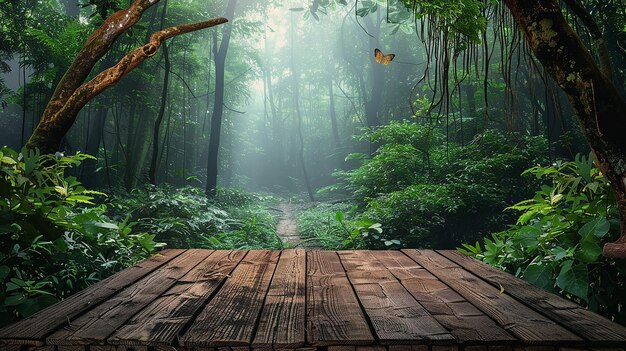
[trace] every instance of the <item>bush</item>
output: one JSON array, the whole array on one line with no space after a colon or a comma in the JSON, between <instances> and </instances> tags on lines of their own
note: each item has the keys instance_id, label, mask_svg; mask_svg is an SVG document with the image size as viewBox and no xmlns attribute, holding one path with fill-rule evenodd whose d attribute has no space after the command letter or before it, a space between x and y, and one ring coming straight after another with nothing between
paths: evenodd
<instances>
[{"instance_id":1,"label":"bush","mask_svg":"<svg viewBox=\"0 0 626 351\"><path fill-rule=\"evenodd\" d=\"M55 155L41 155L36 152L17 152L8 148L0 148L0 320L5 323L27 316L111 274L147 257L158 245L153 241L154 235L133 232L133 224L125 220L115 222L105 215L107 209L105 205L94 206L92 200L101 193L87 190L73 177L65 177L65 171L91 156L77 154L73 156Z\"/></svg>"},{"instance_id":2,"label":"bush","mask_svg":"<svg viewBox=\"0 0 626 351\"><path fill-rule=\"evenodd\" d=\"M342 219L344 215L349 216L353 214L357 207L347 203L328 204L322 203L314 207L301 211L297 217L297 232L307 241L314 242L319 245L322 249L331 250L352 249L363 248L364 246L357 236L351 240L350 229L346 230L346 226L350 228L350 224L345 224L339 221L336 214L341 213Z\"/></svg>"},{"instance_id":3,"label":"bush","mask_svg":"<svg viewBox=\"0 0 626 351\"><path fill-rule=\"evenodd\" d=\"M516 202L531 194L535 183L531 177L519 177L527 167L546 161L547 143L543 137L531 137L489 130L477 136L470 145L460 146L453 143L445 144L441 132L407 121L393 123L374 132L365 135L382 144L372 159L364 158L361 167L344 175L346 187L354 192L360 201L366 204L365 217L383 224L383 233L380 241L368 241L368 247L375 248L386 247L386 241L399 241L406 247L452 248L464 242L476 240L491 232L504 229L504 224L512 220L513 216L502 211L511 203Z\"/></svg>"},{"instance_id":4,"label":"bush","mask_svg":"<svg viewBox=\"0 0 626 351\"><path fill-rule=\"evenodd\" d=\"M265 202L272 201L271 197L247 193L239 190L219 189L215 201L209 200L202 189L188 186L179 189L163 183L158 186L148 185L128 192L121 192L112 197L109 206L117 217L129 216L139 229L155 234L157 240L162 241L173 247L186 248L239 249L279 248L281 244L274 231L276 220L266 209Z\"/></svg>"},{"instance_id":5,"label":"bush","mask_svg":"<svg viewBox=\"0 0 626 351\"><path fill-rule=\"evenodd\" d=\"M484 244L464 245L462 251L495 266L509 271L533 284L552 292L557 292L573 300L622 323L626 320L622 298L626 292L624 281L626 274L626 262L607 259L601 256L603 244L619 237L619 223L616 203L607 181L588 158L576 156L575 162L558 162L550 166L530 168L525 172L549 183L543 185L533 198L518 203L509 208L520 213L516 224L507 230L493 234L492 239L484 239Z\"/></svg>"}]
</instances>

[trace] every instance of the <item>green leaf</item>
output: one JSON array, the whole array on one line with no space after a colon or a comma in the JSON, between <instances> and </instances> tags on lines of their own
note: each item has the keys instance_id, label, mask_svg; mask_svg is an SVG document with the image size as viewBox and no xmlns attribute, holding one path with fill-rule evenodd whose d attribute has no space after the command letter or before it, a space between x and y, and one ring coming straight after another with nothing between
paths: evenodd
<instances>
[{"instance_id":1,"label":"green leaf","mask_svg":"<svg viewBox=\"0 0 626 351\"><path fill-rule=\"evenodd\" d=\"M17 295L12 295L7 297L4 301L4 304L8 306L14 306L18 305L22 303L26 300L25 296L22 294L15 294Z\"/></svg>"},{"instance_id":2,"label":"green leaf","mask_svg":"<svg viewBox=\"0 0 626 351\"><path fill-rule=\"evenodd\" d=\"M598 258L602 253L602 247L596 243L596 241L592 238L588 239L582 241L580 245L580 249L575 256L585 263L591 263L596 262Z\"/></svg>"},{"instance_id":3,"label":"green leaf","mask_svg":"<svg viewBox=\"0 0 626 351\"><path fill-rule=\"evenodd\" d=\"M120 228L115 223L97 222L91 223L96 227L107 229L117 230Z\"/></svg>"},{"instance_id":4,"label":"green leaf","mask_svg":"<svg viewBox=\"0 0 626 351\"><path fill-rule=\"evenodd\" d=\"M8 266L0 266L0 282L4 281L8 275L9 275L11 270L10 269Z\"/></svg>"},{"instance_id":5,"label":"green leaf","mask_svg":"<svg viewBox=\"0 0 626 351\"><path fill-rule=\"evenodd\" d=\"M554 281L551 275L551 268L546 265L534 264L530 264L524 271L523 275L523 279L532 284L540 287L546 289L550 289L554 285Z\"/></svg>"},{"instance_id":6,"label":"green leaf","mask_svg":"<svg viewBox=\"0 0 626 351\"><path fill-rule=\"evenodd\" d=\"M528 248L532 248L537 246L539 242L537 238L541 236L543 232L539 228L532 226L526 226L521 228L520 228L519 232L515 239L518 243L524 247Z\"/></svg>"},{"instance_id":7,"label":"green leaf","mask_svg":"<svg viewBox=\"0 0 626 351\"><path fill-rule=\"evenodd\" d=\"M601 216L596 218L589 222L579 229L578 234L584 239L588 237L588 236L592 234L599 238L605 236L609 231L610 227L610 223L605 217Z\"/></svg>"},{"instance_id":8,"label":"green leaf","mask_svg":"<svg viewBox=\"0 0 626 351\"><path fill-rule=\"evenodd\" d=\"M15 165L17 162L11 158L7 156L3 156L0 160L0 163L11 165Z\"/></svg>"},{"instance_id":9,"label":"green leaf","mask_svg":"<svg viewBox=\"0 0 626 351\"><path fill-rule=\"evenodd\" d=\"M344 215L343 212L339 211L337 213L336 211L335 217L337 221L342 222L343 222Z\"/></svg>"},{"instance_id":10,"label":"green leaf","mask_svg":"<svg viewBox=\"0 0 626 351\"><path fill-rule=\"evenodd\" d=\"M370 9L368 8L359 8L361 9L357 9L356 14L360 17L364 17L369 13Z\"/></svg>"},{"instance_id":11,"label":"green leaf","mask_svg":"<svg viewBox=\"0 0 626 351\"><path fill-rule=\"evenodd\" d=\"M19 287L17 284L10 282L9 281L6 285L6 292L8 292L20 289L20 285Z\"/></svg>"},{"instance_id":12,"label":"green leaf","mask_svg":"<svg viewBox=\"0 0 626 351\"><path fill-rule=\"evenodd\" d=\"M587 301L588 297L587 297L589 286L587 265L581 264L572 266L572 261L566 261L567 264L563 264L557 280L557 285L566 292Z\"/></svg>"}]
</instances>

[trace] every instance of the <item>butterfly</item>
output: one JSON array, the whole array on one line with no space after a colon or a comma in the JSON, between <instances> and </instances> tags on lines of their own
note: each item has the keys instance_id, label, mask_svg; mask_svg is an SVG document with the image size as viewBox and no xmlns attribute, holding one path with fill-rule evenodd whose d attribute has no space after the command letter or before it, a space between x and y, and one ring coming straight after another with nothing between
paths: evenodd
<instances>
[{"instance_id":1,"label":"butterfly","mask_svg":"<svg viewBox=\"0 0 626 351\"><path fill-rule=\"evenodd\" d=\"M374 56L377 63L381 63L382 64L387 65L394 59L395 55L396 54L390 54L384 55L377 47L374 51Z\"/></svg>"}]
</instances>

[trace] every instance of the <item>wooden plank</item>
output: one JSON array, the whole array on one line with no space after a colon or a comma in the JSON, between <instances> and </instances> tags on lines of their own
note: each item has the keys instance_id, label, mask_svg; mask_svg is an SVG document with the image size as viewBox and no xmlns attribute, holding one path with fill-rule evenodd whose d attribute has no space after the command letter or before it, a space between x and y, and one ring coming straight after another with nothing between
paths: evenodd
<instances>
[{"instance_id":1,"label":"wooden plank","mask_svg":"<svg viewBox=\"0 0 626 351\"><path fill-rule=\"evenodd\" d=\"M160 255L145 260L132 267L117 273L79 292L60 302L48 307L37 313L5 328L0 331L0 338L8 341L29 344L34 340L43 341L44 337L67 324L67 321L73 319L87 310L108 299L112 296L176 257L186 250L163 250Z\"/></svg>"},{"instance_id":2,"label":"wooden plank","mask_svg":"<svg viewBox=\"0 0 626 351\"><path fill-rule=\"evenodd\" d=\"M116 345L115 351L148 351L148 347L147 346L143 346L133 345L132 346L126 345L118 345L117 347Z\"/></svg>"},{"instance_id":3,"label":"wooden plank","mask_svg":"<svg viewBox=\"0 0 626 351\"><path fill-rule=\"evenodd\" d=\"M471 258L457 251L438 251L442 255L496 287L502 286L507 293L536 311L548 317L587 340L592 344L599 342L603 343L610 342L622 345L626 343L626 328L584 308L573 302L547 292L521 279Z\"/></svg>"},{"instance_id":4,"label":"wooden plank","mask_svg":"<svg viewBox=\"0 0 626 351\"><path fill-rule=\"evenodd\" d=\"M59 345L61 346L57 346L57 351L87 351L87 347L82 345Z\"/></svg>"},{"instance_id":5,"label":"wooden plank","mask_svg":"<svg viewBox=\"0 0 626 351\"><path fill-rule=\"evenodd\" d=\"M8 345L0 344L2 350L5 351L20 351L21 349L21 345Z\"/></svg>"},{"instance_id":6,"label":"wooden plank","mask_svg":"<svg viewBox=\"0 0 626 351\"><path fill-rule=\"evenodd\" d=\"M175 285L155 300L121 327L107 341L111 344L148 345L169 345L175 341L179 333L185 326L190 324L193 317L207 301L217 290L244 257L247 251L217 251L212 254L177 281Z\"/></svg>"},{"instance_id":7,"label":"wooden plank","mask_svg":"<svg viewBox=\"0 0 626 351\"><path fill-rule=\"evenodd\" d=\"M28 347L27 351L56 351L54 345L45 345L47 346L42 346ZM3 351L7 351L8 350L2 349Z\"/></svg>"},{"instance_id":8,"label":"wooden plank","mask_svg":"<svg viewBox=\"0 0 626 351\"><path fill-rule=\"evenodd\" d=\"M517 340L505 330L499 326L486 315L464 299L464 298L401 252L397 251L372 251L373 256L385 266L401 283L416 300L440 323L449 330L452 335L461 343L510 343Z\"/></svg>"},{"instance_id":9,"label":"wooden plank","mask_svg":"<svg viewBox=\"0 0 626 351\"><path fill-rule=\"evenodd\" d=\"M522 304L506 293L501 294L499 289L492 286L441 255L431 250L401 250L408 256L454 290L464 298L494 320L502 327L525 343L532 344L547 344L572 345L581 344L583 340L558 324Z\"/></svg>"},{"instance_id":10,"label":"wooden plank","mask_svg":"<svg viewBox=\"0 0 626 351\"><path fill-rule=\"evenodd\" d=\"M205 347L226 346L249 346L252 340L255 326L260 314L264 300L280 254L279 251L250 251L234 271L231 276L217 294L202 311L195 320L187 333L180 338L181 344L188 347L195 346Z\"/></svg>"},{"instance_id":11,"label":"wooden plank","mask_svg":"<svg viewBox=\"0 0 626 351\"><path fill-rule=\"evenodd\" d=\"M47 343L55 345L80 344L105 344L105 340L135 314L176 283L178 279L184 275L214 251L208 250L188 250L159 269L153 272L122 291L110 299L102 303L74 320L70 321L70 326L55 332L46 339Z\"/></svg>"},{"instance_id":12,"label":"wooden plank","mask_svg":"<svg viewBox=\"0 0 626 351\"><path fill-rule=\"evenodd\" d=\"M388 348L389 351L412 351L412 346L410 345L389 345Z\"/></svg>"},{"instance_id":13,"label":"wooden plank","mask_svg":"<svg viewBox=\"0 0 626 351\"><path fill-rule=\"evenodd\" d=\"M305 310L306 254L303 249L283 251L279 261L266 298L260 320L252 346L254 347L295 348L303 346L305 342Z\"/></svg>"},{"instance_id":14,"label":"wooden plank","mask_svg":"<svg viewBox=\"0 0 626 351\"><path fill-rule=\"evenodd\" d=\"M356 350L356 346L342 345L339 345L335 346L328 346L327 349L329 351L354 351Z\"/></svg>"},{"instance_id":15,"label":"wooden plank","mask_svg":"<svg viewBox=\"0 0 626 351\"><path fill-rule=\"evenodd\" d=\"M454 342L455 338L440 324L412 296L383 264L378 261L369 251L339 251L339 256L349 279L363 308L373 327L379 341L383 344L399 344L409 342L419 343L421 341L442 341Z\"/></svg>"},{"instance_id":16,"label":"wooden plank","mask_svg":"<svg viewBox=\"0 0 626 351\"><path fill-rule=\"evenodd\" d=\"M91 345L89 351L116 351L116 346L110 345Z\"/></svg>"},{"instance_id":17,"label":"wooden plank","mask_svg":"<svg viewBox=\"0 0 626 351\"><path fill-rule=\"evenodd\" d=\"M374 339L348 279L336 252L324 251L307 251L307 338L309 344L317 346L342 345L361 345L373 343Z\"/></svg>"}]
</instances>

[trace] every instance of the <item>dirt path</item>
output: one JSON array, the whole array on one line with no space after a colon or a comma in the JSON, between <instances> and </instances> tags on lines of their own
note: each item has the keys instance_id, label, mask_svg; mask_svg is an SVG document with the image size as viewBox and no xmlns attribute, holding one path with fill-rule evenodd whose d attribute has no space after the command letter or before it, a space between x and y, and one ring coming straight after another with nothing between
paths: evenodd
<instances>
[{"instance_id":1,"label":"dirt path","mask_svg":"<svg viewBox=\"0 0 626 351\"><path fill-rule=\"evenodd\" d=\"M278 206L278 208L282 213L281 218L278 223L276 228L277 234L282 240L285 243L290 247L304 247L308 249L315 248L313 243L307 242L298 234L297 230L296 219L297 207L290 203L283 203Z\"/></svg>"}]
</instances>

